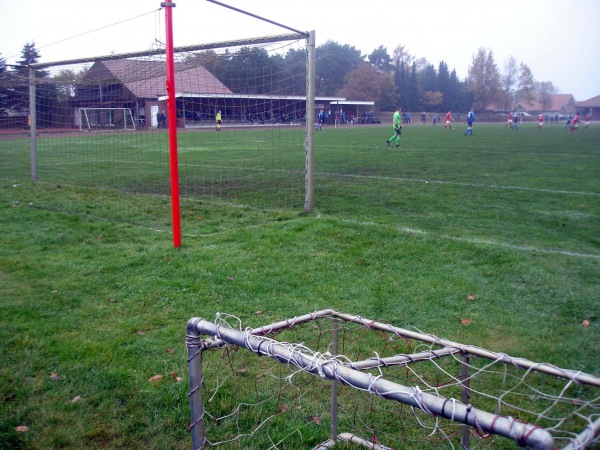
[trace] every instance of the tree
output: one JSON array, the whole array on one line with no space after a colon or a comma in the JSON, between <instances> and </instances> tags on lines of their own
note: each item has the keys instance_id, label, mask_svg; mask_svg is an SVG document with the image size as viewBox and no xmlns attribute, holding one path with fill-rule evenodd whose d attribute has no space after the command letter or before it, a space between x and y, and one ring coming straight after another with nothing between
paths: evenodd
<instances>
[{"instance_id":1,"label":"tree","mask_svg":"<svg viewBox=\"0 0 600 450\"><path fill-rule=\"evenodd\" d=\"M548 82L536 82L536 88L537 98L542 106L542 110L545 111L549 110L553 103L552 96L557 93L558 93L558 89L554 86L552 82L546 81Z\"/></svg>"},{"instance_id":2,"label":"tree","mask_svg":"<svg viewBox=\"0 0 600 450\"><path fill-rule=\"evenodd\" d=\"M0 55L0 116L4 114L5 111L9 106L8 102L10 94L10 81L11 75L7 68L6 63L6 59Z\"/></svg>"},{"instance_id":3,"label":"tree","mask_svg":"<svg viewBox=\"0 0 600 450\"><path fill-rule=\"evenodd\" d=\"M441 61L438 66L437 87L438 91L442 92L443 96L442 108L444 111L453 109L454 105L452 105L451 96L452 98L451 92L452 90L450 78L450 73L447 64L443 61Z\"/></svg>"},{"instance_id":4,"label":"tree","mask_svg":"<svg viewBox=\"0 0 600 450\"><path fill-rule=\"evenodd\" d=\"M316 49L315 73L316 77L316 91L317 95L332 96L344 85L344 81L346 74L358 66L364 60L359 50L352 46L346 45L341 45L336 42L328 41Z\"/></svg>"},{"instance_id":5,"label":"tree","mask_svg":"<svg viewBox=\"0 0 600 450\"><path fill-rule=\"evenodd\" d=\"M473 57L473 61L468 71L467 84L469 92L473 93L474 103L474 107L478 110L485 111L490 104L498 99L501 87L499 72L495 63L492 50L483 48L479 48L477 52Z\"/></svg>"},{"instance_id":6,"label":"tree","mask_svg":"<svg viewBox=\"0 0 600 450\"><path fill-rule=\"evenodd\" d=\"M421 110L420 96L420 87L418 83L417 76L417 68L416 63L413 59L407 79L407 87L403 103L403 107L410 111L416 111Z\"/></svg>"},{"instance_id":7,"label":"tree","mask_svg":"<svg viewBox=\"0 0 600 450\"><path fill-rule=\"evenodd\" d=\"M230 89L235 92L249 94L263 94L267 91L266 86L272 86L277 80L277 74L273 67L274 62L269 56L267 51L262 48L244 46L232 54L226 54L224 58L218 62L214 61L205 67L211 67L216 72L212 72L218 79ZM211 61L211 54L207 53L203 55L207 62Z\"/></svg>"},{"instance_id":8,"label":"tree","mask_svg":"<svg viewBox=\"0 0 600 450\"><path fill-rule=\"evenodd\" d=\"M533 77L532 73L529 67L525 64L521 63L519 67L519 74L515 94L515 106L519 103L527 104L531 104L535 99L535 81Z\"/></svg>"},{"instance_id":9,"label":"tree","mask_svg":"<svg viewBox=\"0 0 600 450\"><path fill-rule=\"evenodd\" d=\"M424 69L418 73L418 81L422 92L420 100L424 111L434 111L440 108L444 100L444 95L438 88L438 77L435 68L432 64L428 64Z\"/></svg>"},{"instance_id":10,"label":"tree","mask_svg":"<svg viewBox=\"0 0 600 450\"><path fill-rule=\"evenodd\" d=\"M420 71L418 79L423 91L433 91L437 90L438 85L437 81L437 73L434 66L432 64L428 64L423 71Z\"/></svg>"},{"instance_id":11,"label":"tree","mask_svg":"<svg viewBox=\"0 0 600 450\"><path fill-rule=\"evenodd\" d=\"M292 87L291 91L286 92L286 94L293 95L301 95L305 93L306 83L306 65L307 55L305 50L297 49L290 49L285 56L285 78L288 80L287 85Z\"/></svg>"},{"instance_id":12,"label":"tree","mask_svg":"<svg viewBox=\"0 0 600 450\"><path fill-rule=\"evenodd\" d=\"M516 59L512 56L510 56L504 65L504 72L501 78L502 100L502 110L507 111L512 110L514 107L515 87L517 83L518 75L518 67Z\"/></svg>"},{"instance_id":13,"label":"tree","mask_svg":"<svg viewBox=\"0 0 600 450\"><path fill-rule=\"evenodd\" d=\"M375 67L378 73L384 73L388 72L393 69L392 63L392 59L387 52L387 48L381 46L376 49L368 56L368 60L371 65Z\"/></svg>"},{"instance_id":14,"label":"tree","mask_svg":"<svg viewBox=\"0 0 600 450\"><path fill-rule=\"evenodd\" d=\"M363 63L346 75L345 84L336 95L360 101L365 101L374 100L380 109L387 110L391 110L395 108L396 91L391 73L379 73L376 67Z\"/></svg>"},{"instance_id":15,"label":"tree","mask_svg":"<svg viewBox=\"0 0 600 450\"><path fill-rule=\"evenodd\" d=\"M76 87L84 77L88 69L87 67L77 72L71 69L63 69L56 75L52 77L57 90L57 99L60 101L65 101L74 96Z\"/></svg>"},{"instance_id":16,"label":"tree","mask_svg":"<svg viewBox=\"0 0 600 450\"><path fill-rule=\"evenodd\" d=\"M394 66L398 67L402 63L404 63L406 67L410 66L415 59L406 49L404 45L399 45L394 49L392 59Z\"/></svg>"},{"instance_id":17,"label":"tree","mask_svg":"<svg viewBox=\"0 0 600 450\"><path fill-rule=\"evenodd\" d=\"M21 52L21 60L17 61L18 67L14 70L18 75L25 78L29 78L29 66L33 64L37 64L41 56L35 46L34 42L25 44ZM49 72L45 70L36 70L35 73L36 78L45 78L49 76Z\"/></svg>"},{"instance_id":18,"label":"tree","mask_svg":"<svg viewBox=\"0 0 600 450\"><path fill-rule=\"evenodd\" d=\"M56 87L53 83L49 82L49 72L45 70L35 70L34 73L36 81L36 118L38 126L46 126L52 123L52 116L57 100L57 92ZM14 91L14 97L11 101L13 101L24 109L29 110L29 76L30 66L38 63L41 56L35 46L35 42L25 44L21 52L21 59L17 63L18 65L15 70L15 75L18 81Z\"/></svg>"},{"instance_id":19,"label":"tree","mask_svg":"<svg viewBox=\"0 0 600 450\"><path fill-rule=\"evenodd\" d=\"M444 101L444 97L442 92L438 91L424 91L422 97L422 102L425 111L433 111L437 110Z\"/></svg>"}]
</instances>

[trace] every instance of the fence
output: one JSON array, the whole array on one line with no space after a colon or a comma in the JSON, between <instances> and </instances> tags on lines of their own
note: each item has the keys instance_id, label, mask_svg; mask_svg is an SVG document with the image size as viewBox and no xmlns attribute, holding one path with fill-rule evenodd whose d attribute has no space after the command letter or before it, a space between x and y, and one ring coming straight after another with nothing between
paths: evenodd
<instances>
[{"instance_id":1,"label":"fence","mask_svg":"<svg viewBox=\"0 0 600 450\"><path fill-rule=\"evenodd\" d=\"M489 351L332 310L324 310L258 328L243 330L239 321L234 328L227 323L238 319L222 313L213 324L201 318L191 318L187 326L192 446L197 449L230 445L259 448L280 445L284 448L332 448L342 441L376 449L401 448L405 445L473 448L512 448L510 442L532 449L581 449L598 442L600 437L599 397L600 379L590 375ZM323 422L330 423L329 439L320 442L313 428ZM330 380L330 413L325 413L326 391L318 380ZM239 348L274 362L239 355Z\"/></svg>"}]
</instances>

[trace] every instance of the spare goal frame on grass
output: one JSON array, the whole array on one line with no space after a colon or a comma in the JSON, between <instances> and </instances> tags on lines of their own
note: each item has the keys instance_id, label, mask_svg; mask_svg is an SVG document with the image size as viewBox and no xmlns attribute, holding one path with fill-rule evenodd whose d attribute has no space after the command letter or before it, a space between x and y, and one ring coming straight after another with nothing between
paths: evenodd
<instances>
[{"instance_id":1,"label":"spare goal frame on grass","mask_svg":"<svg viewBox=\"0 0 600 450\"><path fill-rule=\"evenodd\" d=\"M470 403L469 370L469 358L483 358L528 372L537 372L566 380L570 383L589 386L593 389L600 387L600 379L588 374L489 351L472 345L466 345L330 309L326 309L257 328L245 330L236 329L199 318L189 319L187 326L187 339L191 418L190 426L193 449L203 449L206 444L205 425L205 407L202 392L205 381L202 368L203 352L231 346L244 348L254 354L271 358L282 364L294 366L305 372L332 382L331 399L331 422L330 439L317 446L314 450L334 447L340 440L373 448L389 448L379 444L375 445L352 433L337 431L337 384L368 392L384 399L403 403L434 417L439 417L464 424L462 428L461 447L469 449L469 431L472 426L477 432L503 436L523 447L548 450L557 448L553 435L544 427L473 407ZM418 386L405 386L365 371L369 369L406 365L426 360L444 358L452 355L460 357L460 374L455 377L460 383L461 399L453 399L421 391ZM434 350L384 358L376 357L361 361L348 361L336 357L338 349L338 325L348 323L405 339L409 339L435 346ZM319 319L328 319L332 321L333 338L331 354L307 352L303 345L277 341L268 336ZM600 438L600 418L592 416L585 417L587 425L569 438L569 444L562 448L570 450L585 448ZM595 399L590 406L597 406Z\"/></svg>"}]
</instances>

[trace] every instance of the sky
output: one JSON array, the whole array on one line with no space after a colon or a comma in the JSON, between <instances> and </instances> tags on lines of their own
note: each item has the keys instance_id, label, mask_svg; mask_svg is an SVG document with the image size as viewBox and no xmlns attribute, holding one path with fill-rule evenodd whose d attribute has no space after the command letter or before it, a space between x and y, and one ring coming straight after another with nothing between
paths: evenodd
<instances>
[{"instance_id":1,"label":"sky","mask_svg":"<svg viewBox=\"0 0 600 450\"><path fill-rule=\"evenodd\" d=\"M536 81L551 81L560 93L573 95L578 102L600 95L600 0L523 0L519 1L477 0L345 1L301 0L219 0L220 2L300 31L315 31L317 47L330 40L359 49L364 56L383 45L391 56L395 48L402 44L413 57L426 59L437 68L441 60L462 79L466 77L474 55L479 48L491 49L501 74L509 57L529 66ZM102 2L98 0L79 0L72 2L54 2L46 0L0 0L0 55L10 64L19 61L24 44L33 42L41 55L40 63L148 50L165 41L165 14L158 0L124 0L120 2ZM290 33L291 31L205 0L175 0L173 11L174 45L184 46Z\"/></svg>"}]
</instances>

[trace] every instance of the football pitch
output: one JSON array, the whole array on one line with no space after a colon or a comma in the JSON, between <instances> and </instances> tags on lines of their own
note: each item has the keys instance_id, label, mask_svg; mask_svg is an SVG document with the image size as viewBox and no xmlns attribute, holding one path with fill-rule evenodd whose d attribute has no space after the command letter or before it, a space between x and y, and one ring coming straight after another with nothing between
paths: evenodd
<instances>
[{"instance_id":1,"label":"football pitch","mask_svg":"<svg viewBox=\"0 0 600 450\"><path fill-rule=\"evenodd\" d=\"M457 122L454 130L418 124L403 127L401 148L385 145L392 126L330 126L315 132L314 214L304 214L305 153L303 128L180 132L179 136L182 248L172 248L167 134L142 132L40 136L38 145L39 183L30 183L28 138L0 138L0 358L0 448L189 448L189 415L185 329L187 319L197 316L212 320L217 313L233 314L250 328L326 308L333 309L508 354L600 376L600 125L570 133L562 124L522 124L516 132L499 124L474 124L474 136L464 136L465 125ZM164 375L161 382L147 381L158 373ZM28 433L16 433L17 426L28 426Z\"/></svg>"}]
</instances>

